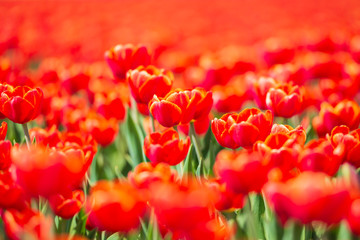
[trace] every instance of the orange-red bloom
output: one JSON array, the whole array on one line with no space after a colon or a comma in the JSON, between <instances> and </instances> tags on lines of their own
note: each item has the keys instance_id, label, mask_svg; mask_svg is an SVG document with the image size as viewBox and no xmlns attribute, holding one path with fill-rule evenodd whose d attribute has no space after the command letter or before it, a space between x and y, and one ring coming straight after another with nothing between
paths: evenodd
<instances>
[{"instance_id":1,"label":"orange-red bloom","mask_svg":"<svg viewBox=\"0 0 360 240\"><path fill-rule=\"evenodd\" d=\"M15 123L19 123L21 124L26 123L36 118L40 114L41 106L43 98L43 91L39 88L32 89L32 88L25 86L20 86L13 89L6 90L1 93L0 104L0 112L5 116Z\"/></svg>"},{"instance_id":2,"label":"orange-red bloom","mask_svg":"<svg viewBox=\"0 0 360 240\"><path fill-rule=\"evenodd\" d=\"M330 133L335 126L346 125L352 130L358 128L360 121L360 107L356 102L348 100L343 100L334 107L329 104L325 102L321 104L321 109L319 115L314 118L312 123L319 137L325 137L326 133Z\"/></svg>"},{"instance_id":3,"label":"orange-red bloom","mask_svg":"<svg viewBox=\"0 0 360 240\"><path fill-rule=\"evenodd\" d=\"M8 127L7 122L6 123L5 121L1 123L0 130L0 140L4 140L6 138L7 130Z\"/></svg>"},{"instance_id":4,"label":"orange-red bloom","mask_svg":"<svg viewBox=\"0 0 360 240\"><path fill-rule=\"evenodd\" d=\"M20 211L13 209L9 209L2 213L2 217L4 224L5 231L7 235L10 240L33 239L44 240L53 239L52 224L52 218L44 216L41 212L37 212L29 208Z\"/></svg>"},{"instance_id":5,"label":"orange-red bloom","mask_svg":"<svg viewBox=\"0 0 360 240\"><path fill-rule=\"evenodd\" d=\"M61 150L51 149L41 146L33 147L29 149L24 147L12 148L11 156L15 167L16 180L21 187L31 196L36 197L40 195L46 198L56 194L61 194L74 189L80 185L88 166L87 162L88 156L85 157L83 150L77 149L65 148Z\"/></svg>"},{"instance_id":6,"label":"orange-red bloom","mask_svg":"<svg viewBox=\"0 0 360 240\"><path fill-rule=\"evenodd\" d=\"M282 223L285 223L288 219L293 218L299 220L302 224L307 224L313 221L321 221L329 225L340 222L346 215L350 202L350 193L343 184L332 182L329 176L323 173L305 172L294 178L289 180L285 183L279 182L271 182L265 185L264 189L266 197L275 211Z\"/></svg>"},{"instance_id":7,"label":"orange-red bloom","mask_svg":"<svg viewBox=\"0 0 360 240\"><path fill-rule=\"evenodd\" d=\"M277 83L273 78L267 77L259 77L261 78L255 80L253 83L253 97L256 103L261 109L265 109L267 108L266 103L266 97L269 90L277 85Z\"/></svg>"},{"instance_id":8,"label":"orange-red bloom","mask_svg":"<svg viewBox=\"0 0 360 240\"><path fill-rule=\"evenodd\" d=\"M357 235L360 235L360 198L353 200L350 207L349 212L346 219L348 224L348 225L353 233Z\"/></svg>"},{"instance_id":9,"label":"orange-red bloom","mask_svg":"<svg viewBox=\"0 0 360 240\"><path fill-rule=\"evenodd\" d=\"M124 120L126 114L126 110L123 102L118 93L114 91L111 91L104 95L104 94L99 93L95 94L94 101L94 109L95 107L97 113L101 114L103 116L107 119L114 118L120 121Z\"/></svg>"},{"instance_id":10,"label":"orange-red bloom","mask_svg":"<svg viewBox=\"0 0 360 240\"><path fill-rule=\"evenodd\" d=\"M11 159L10 155L11 149L12 146L10 141L8 140L5 141L1 140L0 141L0 171L5 170L6 170L10 167L11 163Z\"/></svg>"},{"instance_id":11,"label":"orange-red bloom","mask_svg":"<svg viewBox=\"0 0 360 240\"><path fill-rule=\"evenodd\" d=\"M244 83L243 79L235 78L226 85L216 85L212 88L214 103L214 108L217 112L224 113L236 111L239 111L246 100L248 100L248 92L247 88Z\"/></svg>"},{"instance_id":12,"label":"orange-red bloom","mask_svg":"<svg viewBox=\"0 0 360 240\"><path fill-rule=\"evenodd\" d=\"M129 70L127 73L127 78L130 88L132 95L138 104L139 103L144 104L148 104L155 94L158 97L164 97L171 89L174 79L173 74L169 71L164 70L156 68L155 66L150 65L146 67L141 66L133 70Z\"/></svg>"},{"instance_id":13,"label":"orange-red bloom","mask_svg":"<svg viewBox=\"0 0 360 240\"><path fill-rule=\"evenodd\" d=\"M341 158L333 154L334 148L331 144L331 142L325 139L314 139L309 142L302 151L299 158L298 168L302 171L306 171L323 172L331 176L333 176L338 170L340 166L341 162Z\"/></svg>"},{"instance_id":14,"label":"orange-red bloom","mask_svg":"<svg viewBox=\"0 0 360 240\"><path fill-rule=\"evenodd\" d=\"M274 124L272 128L271 134L264 141L259 141L254 144L254 151L261 153L264 157L268 159L270 167L275 170L272 172L278 174L274 177L279 180L283 180L293 176L293 171L297 164L298 156L301 151L306 139L306 134L304 129L300 126L294 129L291 126Z\"/></svg>"},{"instance_id":15,"label":"orange-red bloom","mask_svg":"<svg viewBox=\"0 0 360 240\"><path fill-rule=\"evenodd\" d=\"M260 192L263 185L267 182L268 178L268 173L270 169L268 165L267 159L262 156L256 152L251 152L244 150L238 152L227 150L223 150L218 153L214 167L214 171L216 176L220 177L221 181L225 183L227 188L237 194L242 194L246 195L250 192Z\"/></svg>"},{"instance_id":16,"label":"orange-red bloom","mask_svg":"<svg viewBox=\"0 0 360 240\"><path fill-rule=\"evenodd\" d=\"M109 66L112 71L113 75L119 80L124 80L126 76L126 72L131 69L134 69L139 66L149 66L151 58L146 47L144 46L138 46L136 47L131 44L127 44L125 45L117 45L111 49L105 52L105 59Z\"/></svg>"},{"instance_id":17,"label":"orange-red bloom","mask_svg":"<svg viewBox=\"0 0 360 240\"><path fill-rule=\"evenodd\" d=\"M351 164L357 168L360 167L360 129L357 129L351 132L347 126L341 125L343 126L338 126L333 129L330 136L328 136L329 140L330 140L332 145L335 149L334 150L334 156L339 157L341 162L347 162Z\"/></svg>"},{"instance_id":18,"label":"orange-red bloom","mask_svg":"<svg viewBox=\"0 0 360 240\"><path fill-rule=\"evenodd\" d=\"M85 201L85 196L83 191L81 190L74 190L74 191L63 194L58 194L54 195L49 198L49 203L52 209L56 215L66 219L73 217L77 212L79 212L83 205Z\"/></svg>"},{"instance_id":19,"label":"orange-red bloom","mask_svg":"<svg viewBox=\"0 0 360 240\"><path fill-rule=\"evenodd\" d=\"M126 233L138 227L140 223L140 218L144 216L146 209L146 204L140 192L136 189L126 182L119 182L99 181L91 190L89 198L86 205L86 212L89 214L88 219L88 223L90 226L98 228L99 231L120 232L124 232Z\"/></svg>"},{"instance_id":20,"label":"orange-red bloom","mask_svg":"<svg viewBox=\"0 0 360 240\"><path fill-rule=\"evenodd\" d=\"M83 130L83 131L87 132L92 135L96 142L102 146L105 147L111 144L115 139L117 135L119 130L118 123L114 118L111 119L107 119L101 116L97 115L89 114L85 120L80 125Z\"/></svg>"},{"instance_id":21,"label":"orange-red bloom","mask_svg":"<svg viewBox=\"0 0 360 240\"><path fill-rule=\"evenodd\" d=\"M283 64L289 62L294 58L296 50L294 47L288 45L291 45L283 40L272 38L266 40L265 44L265 48L263 53L263 57L268 66L271 66L277 64Z\"/></svg>"},{"instance_id":22,"label":"orange-red bloom","mask_svg":"<svg viewBox=\"0 0 360 240\"><path fill-rule=\"evenodd\" d=\"M23 190L14 180L12 174L9 170L5 170L7 171L0 171L0 197L1 195L0 202L0 208L11 208L22 209L25 205L25 195Z\"/></svg>"},{"instance_id":23,"label":"orange-red bloom","mask_svg":"<svg viewBox=\"0 0 360 240\"><path fill-rule=\"evenodd\" d=\"M293 86L287 83L283 83L285 84L280 84L275 87L270 88L266 96L266 106L274 112L274 115L287 118L291 117L297 114L302 110L302 106L303 98L302 93L297 85Z\"/></svg>"},{"instance_id":24,"label":"orange-red bloom","mask_svg":"<svg viewBox=\"0 0 360 240\"><path fill-rule=\"evenodd\" d=\"M201 88L196 88L192 90L175 90L170 92L163 98L159 98L155 95L149 104L149 109L154 118L162 125L166 127L171 127L180 124L184 124L188 123L192 120L200 119L208 115L211 109L213 103L212 94L211 92L208 92Z\"/></svg>"},{"instance_id":25,"label":"orange-red bloom","mask_svg":"<svg viewBox=\"0 0 360 240\"><path fill-rule=\"evenodd\" d=\"M11 92L13 89L13 87L11 85L0 83L0 97L2 92L10 90ZM6 117L1 111L1 104L0 106L0 119L2 119Z\"/></svg>"},{"instance_id":26,"label":"orange-red bloom","mask_svg":"<svg viewBox=\"0 0 360 240\"><path fill-rule=\"evenodd\" d=\"M245 195L243 194L236 194L233 192L228 188L226 188L226 184L219 179L211 179L205 183L218 195L217 201L215 203L215 208L220 211L238 209L243 207L245 202Z\"/></svg>"},{"instance_id":27,"label":"orange-red bloom","mask_svg":"<svg viewBox=\"0 0 360 240\"><path fill-rule=\"evenodd\" d=\"M189 178L188 180L178 184L171 182L159 182L155 183L150 186L150 204L153 208L159 224L161 226L172 233L175 239L199 239L191 237L197 232L206 231L206 223L212 220L216 219L215 210L213 205L217 197L215 193L209 188L196 182L196 180Z\"/></svg>"},{"instance_id":28,"label":"orange-red bloom","mask_svg":"<svg viewBox=\"0 0 360 240\"><path fill-rule=\"evenodd\" d=\"M263 113L257 109L253 108L251 109L246 109L239 113L229 113L224 115L219 119L215 118L212 122L211 127L216 139L221 146L234 149L239 148L237 147L251 148L255 142L259 140L263 140L267 137L270 132L272 126L273 120L273 116L270 110Z\"/></svg>"},{"instance_id":29,"label":"orange-red bloom","mask_svg":"<svg viewBox=\"0 0 360 240\"><path fill-rule=\"evenodd\" d=\"M180 139L178 134L175 130L171 129L167 129L167 130L161 133L157 132L151 134L145 137L144 144L144 149L145 155L149 158L152 163L156 164L162 162L166 163L170 165L176 165L186 158L190 145L190 139L188 136L185 141Z\"/></svg>"},{"instance_id":30,"label":"orange-red bloom","mask_svg":"<svg viewBox=\"0 0 360 240\"><path fill-rule=\"evenodd\" d=\"M174 182L175 181L177 177L177 173L176 171L171 169L169 165L165 163L160 163L156 165L154 165L148 162L142 162L134 168L134 170L128 173L128 179L129 181L134 187L142 189L149 188L150 184L151 184L158 181L170 182Z\"/></svg>"}]
</instances>

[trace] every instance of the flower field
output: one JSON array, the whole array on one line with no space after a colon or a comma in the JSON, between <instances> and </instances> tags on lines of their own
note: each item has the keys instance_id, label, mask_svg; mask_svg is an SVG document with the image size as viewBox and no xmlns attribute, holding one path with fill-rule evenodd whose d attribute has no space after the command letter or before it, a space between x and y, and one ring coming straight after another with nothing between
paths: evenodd
<instances>
[{"instance_id":1,"label":"flower field","mask_svg":"<svg viewBox=\"0 0 360 240\"><path fill-rule=\"evenodd\" d=\"M188 1L181 0L0 1L1 22L0 29L0 240L87 240L145 240L172 239L176 240L313 239L345 240L360 239L360 53L360 5L357 0L335 1L236 0Z\"/></svg>"}]
</instances>

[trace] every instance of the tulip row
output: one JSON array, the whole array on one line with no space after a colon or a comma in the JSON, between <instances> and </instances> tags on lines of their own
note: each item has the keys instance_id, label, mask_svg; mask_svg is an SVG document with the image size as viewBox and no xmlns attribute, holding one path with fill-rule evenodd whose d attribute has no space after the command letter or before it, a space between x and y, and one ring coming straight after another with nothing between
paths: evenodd
<instances>
[{"instance_id":1,"label":"tulip row","mask_svg":"<svg viewBox=\"0 0 360 240\"><path fill-rule=\"evenodd\" d=\"M118 45L104 53L109 68L87 65L64 71L59 63L54 64L44 61L38 68L33 80L24 81L8 69L9 73L0 75L0 118L6 119L0 127L0 187L1 227L8 239L124 239L243 239L283 239L346 238L360 234L360 183L356 171L360 166L360 128L360 107L355 99L359 91L360 64L355 51L339 47L334 41L333 48L323 50L321 44L313 49L283 48L269 49L263 52L264 67L254 63L236 64L231 68L208 69L204 66L187 66L189 71L199 71L204 80L197 84L187 71L164 70L155 66L156 62L146 46ZM321 88L313 87L317 82ZM214 58L207 61L219 62Z\"/></svg>"}]
</instances>

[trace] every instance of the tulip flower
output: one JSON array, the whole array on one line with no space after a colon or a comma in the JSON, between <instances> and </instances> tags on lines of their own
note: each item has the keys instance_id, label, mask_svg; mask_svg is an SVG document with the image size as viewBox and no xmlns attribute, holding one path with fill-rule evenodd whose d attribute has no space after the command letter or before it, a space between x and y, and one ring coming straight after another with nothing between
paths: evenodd
<instances>
[{"instance_id":1,"label":"tulip flower","mask_svg":"<svg viewBox=\"0 0 360 240\"><path fill-rule=\"evenodd\" d=\"M104 147L105 147L111 144L115 139L117 135L119 130L118 126L118 122L113 118L109 120L103 117L98 115L94 115L90 113L87 117L80 125L83 130L84 131L90 133L93 137L97 143Z\"/></svg>"},{"instance_id":2,"label":"tulip flower","mask_svg":"<svg viewBox=\"0 0 360 240\"><path fill-rule=\"evenodd\" d=\"M280 84L272 88L270 88L266 96L266 106L273 111L275 116L278 116L288 118L293 116L297 114L302 110L302 106L303 98L302 93L298 85L293 86L290 84Z\"/></svg>"},{"instance_id":3,"label":"tulip flower","mask_svg":"<svg viewBox=\"0 0 360 240\"><path fill-rule=\"evenodd\" d=\"M288 46L290 45L289 43L279 39L272 38L268 39L267 39L265 43L265 47L263 55L263 58L269 67L270 66L277 64L283 64L291 61L294 57L296 52L294 47Z\"/></svg>"},{"instance_id":4,"label":"tulip flower","mask_svg":"<svg viewBox=\"0 0 360 240\"><path fill-rule=\"evenodd\" d=\"M223 150L218 153L214 167L214 171L216 176L220 178L221 181L225 183L227 188L228 188L233 192L237 194L241 194L245 195L251 192L260 192L263 185L267 182L268 178L267 176L270 169L267 159L262 156L257 152L251 152L244 150L238 152L227 150Z\"/></svg>"},{"instance_id":5,"label":"tulip flower","mask_svg":"<svg viewBox=\"0 0 360 240\"><path fill-rule=\"evenodd\" d=\"M141 189L145 189L149 188L150 184L160 181L163 182L174 182L177 178L177 173L176 171L171 169L169 165L165 163L161 163L154 165L148 162L143 162L136 166L134 170L129 172L128 175L128 179L131 184L135 187Z\"/></svg>"},{"instance_id":6,"label":"tulip flower","mask_svg":"<svg viewBox=\"0 0 360 240\"><path fill-rule=\"evenodd\" d=\"M11 148L12 146L10 141L8 140L5 141L1 140L0 141L0 171L5 170L7 170L10 166L12 162L11 163L10 151L11 153Z\"/></svg>"},{"instance_id":7,"label":"tulip flower","mask_svg":"<svg viewBox=\"0 0 360 240\"><path fill-rule=\"evenodd\" d=\"M262 109L266 109L267 107L266 100L267 94L270 89L275 87L278 83L275 80L275 79L268 77L259 77L261 78L255 80L253 83L253 97L257 105Z\"/></svg>"},{"instance_id":8,"label":"tulip flower","mask_svg":"<svg viewBox=\"0 0 360 240\"><path fill-rule=\"evenodd\" d=\"M0 112L9 119L13 122L23 124L28 122L36 118L40 114L41 106L43 98L43 91L39 88L32 89L32 88L25 86L20 86L13 89L6 90L1 93L0 104Z\"/></svg>"},{"instance_id":9,"label":"tulip flower","mask_svg":"<svg viewBox=\"0 0 360 240\"><path fill-rule=\"evenodd\" d=\"M124 119L126 114L126 110L123 102L119 95L119 94L114 91L111 91L104 95L105 94L95 94L94 101L94 109L95 107L97 113L101 114L103 116L107 119L114 118L119 121L125 120Z\"/></svg>"},{"instance_id":10,"label":"tulip flower","mask_svg":"<svg viewBox=\"0 0 360 240\"><path fill-rule=\"evenodd\" d=\"M210 124L210 119L212 119L211 114L208 115L210 116L206 116L205 118L195 120L193 123L194 129L196 134L199 135L205 135L207 132L209 128ZM178 125L178 131L186 135L189 135L190 125L190 123L182 125Z\"/></svg>"},{"instance_id":11,"label":"tulip flower","mask_svg":"<svg viewBox=\"0 0 360 240\"><path fill-rule=\"evenodd\" d=\"M255 143L253 149L261 154L263 157L268 159L269 165L272 169L272 173L277 173L273 174L271 175L278 180L282 180L290 178L294 175L293 171L297 164L299 154L301 152L306 139L306 134L304 129L300 125L295 129L289 126L283 125L274 124L272 128L271 134L264 141L259 141Z\"/></svg>"},{"instance_id":12,"label":"tulip flower","mask_svg":"<svg viewBox=\"0 0 360 240\"><path fill-rule=\"evenodd\" d=\"M337 157L339 157L341 162L347 162L351 164L357 168L360 167L360 128L350 132L350 130L347 126L341 125L343 126L338 126L333 129L330 136L328 138L334 148L333 154Z\"/></svg>"},{"instance_id":13,"label":"tulip flower","mask_svg":"<svg viewBox=\"0 0 360 240\"><path fill-rule=\"evenodd\" d=\"M88 224L93 227L95 227L100 231L119 232L126 233L138 227L140 223L140 218L144 216L146 209L146 204L140 192L126 182L119 182L99 181L91 190L86 206L86 211L88 214Z\"/></svg>"},{"instance_id":14,"label":"tulip flower","mask_svg":"<svg viewBox=\"0 0 360 240\"><path fill-rule=\"evenodd\" d=\"M253 108L250 109L246 109L239 113L229 113L224 115L219 119L215 118L211 124L212 131L216 139L221 146L234 149L241 147L247 148L251 148L256 141L261 140L265 140L269 133L270 133L273 121L273 116L270 110L263 113L260 110Z\"/></svg>"},{"instance_id":15,"label":"tulip flower","mask_svg":"<svg viewBox=\"0 0 360 240\"><path fill-rule=\"evenodd\" d=\"M26 205L25 201L27 200L24 193L23 189L17 184L13 178L12 173L8 170L1 170L0 173L0 208L8 208L21 209Z\"/></svg>"},{"instance_id":16,"label":"tulip flower","mask_svg":"<svg viewBox=\"0 0 360 240\"><path fill-rule=\"evenodd\" d=\"M285 183L279 182L270 182L264 186L264 190L266 198L283 224L291 218L298 220L303 224L307 224L317 220L329 225L338 223L345 217L349 207L350 201L350 194L342 182L332 182L329 176L323 173L305 172L294 178L289 180Z\"/></svg>"},{"instance_id":17,"label":"tulip flower","mask_svg":"<svg viewBox=\"0 0 360 240\"><path fill-rule=\"evenodd\" d=\"M1 98L1 94L2 92L10 90L11 92L13 89L13 87L11 85L0 83L0 96ZM6 118L6 117L1 111L1 104L0 106L0 119Z\"/></svg>"},{"instance_id":18,"label":"tulip flower","mask_svg":"<svg viewBox=\"0 0 360 240\"><path fill-rule=\"evenodd\" d=\"M53 239L54 235L52 231L52 226L53 222L51 218L44 215L40 212L35 211L29 208L20 211L13 209L6 210L2 213L2 217L4 224L4 228L8 238L11 240L30 239L35 239L42 240Z\"/></svg>"},{"instance_id":19,"label":"tulip flower","mask_svg":"<svg viewBox=\"0 0 360 240\"><path fill-rule=\"evenodd\" d=\"M136 102L142 104L148 104L155 94L158 97L164 97L171 89L174 79L173 75L170 71L162 70L164 69L159 69L151 65L145 67L141 66L133 70L129 70L127 73L127 79L130 87L131 93Z\"/></svg>"},{"instance_id":20,"label":"tulip flower","mask_svg":"<svg viewBox=\"0 0 360 240\"><path fill-rule=\"evenodd\" d=\"M163 98L159 98L155 95L149 103L149 109L154 118L162 125L166 127L170 127L175 126L179 124L186 124L193 120L200 119L208 115L211 109L213 101L212 98L212 93L208 92L201 88L196 88L192 90L175 90L170 92Z\"/></svg>"},{"instance_id":21,"label":"tulip flower","mask_svg":"<svg viewBox=\"0 0 360 240\"><path fill-rule=\"evenodd\" d=\"M49 198L49 203L52 209L56 215L66 219L72 218L75 214L79 212L83 205L85 201L84 191L80 190L74 190L74 191L63 194L58 194L54 195Z\"/></svg>"},{"instance_id":22,"label":"tulip flower","mask_svg":"<svg viewBox=\"0 0 360 240\"><path fill-rule=\"evenodd\" d=\"M333 107L329 104L325 102L321 104L320 114L314 118L312 123L319 137L325 137L326 133L330 133L335 126L346 125L351 130L358 128L360 121L360 107L356 102L348 100L343 100Z\"/></svg>"},{"instance_id":23,"label":"tulip flower","mask_svg":"<svg viewBox=\"0 0 360 240\"><path fill-rule=\"evenodd\" d=\"M0 140L4 140L6 138L7 130L8 127L7 122L6 123L5 121L1 123L0 130Z\"/></svg>"},{"instance_id":24,"label":"tulip flower","mask_svg":"<svg viewBox=\"0 0 360 240\"><path fill-rule=\"evenodd\" d=\"M186 181L181 183L163 182L157 182L150 185L150 190L151 194L149 203L153 208L160 227L161 226L174 235L182 238L189 239L189 235L196 231L206 230L206 223L207 223L215 218L212 213L214 206L213 204L217 197L215 193L211 191L211 189L196 182L196 180L190 178Z\"/></svg>"},{"instance_id":25,"label":"tulip flower","mask_svg":"<svg viewBox=\"0 0 360 240\"><path fill-rule=\"evenodd\" d=\"M313 139L307 144L301 153L299 157L298 167L302 172L305 171L323 172L329 175L329 176L333 176L338 170L340 166L342 159L334 154L334 148L328 140L324 139Z\"/></svg>"},{"instance_id":26,"label":"tulip flower","mask_svg":"<svg viewBox=\"0 0 360 240\"><path fill-rule=\"evenodd\" d=\"M151 134L145 137L144 144L144 150L145 154L150 160L154 164L162 162L166 163L170 165L176 165L185 159L187 155L190 145L190 138L188 137L184 140L180 139L178 134L175 130L171 129L167 129L167 130L161 133L157 132Z\"/></svg>"},{"instance_id":27,"label":"tulip flower","mask_svg":"<svg viewBox=\"0 0 360 240\"><path fill-rule=\"evenodd\" d=\"M240 110L245 101L249 99L248 92L243 80L244 79L238 79L236 78L228 83L226 86L221 85L217 85L212 88L214 103L214 108L217 112L224 113L236 111Z\"/></svg>"},{"instance_id":28,"label":"tulip flower","mask_svg":"<svg viewBox=\"0 0 360 240\"><path fill-rule=\"evenodd\" d=\"M15 167L16 182L24 189L27 194L33 197L42 196L46 198L50 197L51 195L60 194L74 189L80 185L88 167L87 161L89 153L85 156L84 152L79 149L65 148L61 150L60 149L48 148L39 145L38 147L33 146L28 149L23 147L16 147L12 148L11 155L12 160Z\"/></svg>"},{"instance_id":29,"label":"tulip flower","mask_svg":"<svg viewBox=\"0 0 360 240\"><path fill-rule=\"evenodd\" d=\"M358 198L353 201L352 201L349 212L346 218L348 225L352 232L357 235L360 235L360 198Z\"/></svg>"},{"instance_id":30,"label":"tulip flower","mask_svg":"<svg viewBox=\"0 0 360 240\"><path fill-rule=\"evenodd\" d=\"M219 179L211 179L205 183L218 195L218 199L215 203L215 208L220 211L224 211L228 210L229 211L242 208L244 206L245 202L245 195L241 194L236 194L233 192L228 188L226 188L226 184Z\"/></svg>"},{"instance_id":31,"label":"tulip flower","mask_svg":"<svg viewBox=\"0 0 360 240\"><path fill-rule=\"evenodd\" d=\"M109 50L105 52L105 59L111 70L115 78L119 80L124 80L126 76L126 72L131 69L134 69L139 66L149 66L151 58L146 47L144 46L134 46L131 44L127 44L125 45L117 45Z\"/></svg>"}]
</instances>

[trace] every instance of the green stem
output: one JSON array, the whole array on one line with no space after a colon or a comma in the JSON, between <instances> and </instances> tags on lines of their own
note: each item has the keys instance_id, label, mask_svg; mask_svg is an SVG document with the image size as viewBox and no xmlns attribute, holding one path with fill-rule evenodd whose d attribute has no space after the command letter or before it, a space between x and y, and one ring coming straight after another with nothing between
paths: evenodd
<instances>
[{"instance_id":1,"label":"green stem","mask_svg":"<svg viewBox=\"0 0 360 240\"><path fill-rule=\"evenodd\" d=\"M27 123L26 123L22 124L22 126L24 131L26 144L29 150L31 145L29 132L28 128Z\"/></svg>"},{"instance_id":2,"label":"green stem","mask_svg":"<svg viewBox=\"0 0 360 240\"><path fill-rule=\"evenodd\" d=\"M154 118L152 114L150 114L152 128L152 132L156 132Z\"/></svg>"},{"instance_id":3,"label":"green stem","mask_svg":"<svg viewBox=\"0 0 360 240\"><path fill-rule=\"evenodd\" d=\"M200 174L202 171L202 164L203 160L200 149L197 137L195 131L194 126L192 121L190 124L190 129L189 129L191 141L192 142L195 149L195 152L199 162L199 164Z\"/></svg>"}]
</instances>

